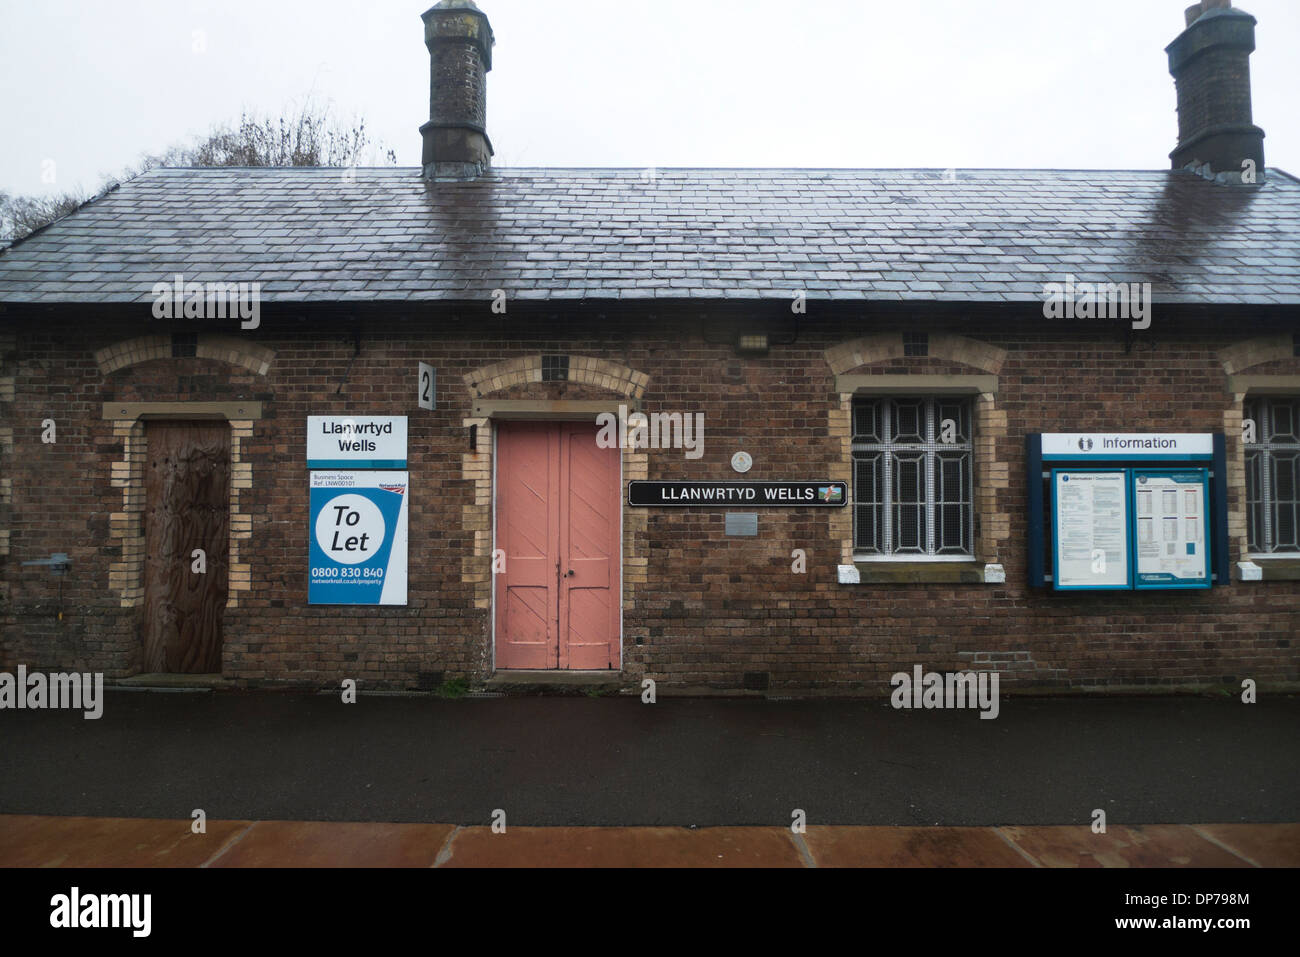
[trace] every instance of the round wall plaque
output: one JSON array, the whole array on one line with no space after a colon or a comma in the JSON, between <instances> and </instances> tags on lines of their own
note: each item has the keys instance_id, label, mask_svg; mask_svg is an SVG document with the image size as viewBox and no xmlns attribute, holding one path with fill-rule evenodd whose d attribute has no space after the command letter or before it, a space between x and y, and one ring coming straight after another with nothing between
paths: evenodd
<instances>
[{"instance_id":1,"label":"round wall plaque","mask_svg":"<svg viewBox=\"0 0 1300 957\"><path fill-rule=\"evenodd\" d=\"M739 451L732 456L731 461L732 468L739 473L745 473L749 471L753 463L752 457L747 452Z\"/></svg>"}]
</instances>

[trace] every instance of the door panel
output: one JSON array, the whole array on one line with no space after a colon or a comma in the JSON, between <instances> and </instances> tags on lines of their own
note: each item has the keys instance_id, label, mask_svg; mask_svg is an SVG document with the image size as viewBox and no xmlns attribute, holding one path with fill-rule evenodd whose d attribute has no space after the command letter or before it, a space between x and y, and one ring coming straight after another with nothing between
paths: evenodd
<instances>
[{"instance_id":1,"label":"door panel","mask_svg":"<svg viewBox=\"0 0 1300 957\"><path fill-rule=\"evenodd\" d=\"M557 667L557 555L558 497L554 491L558 484L558 438L546 423L501 423L498 428L497 473L498 477L496 547L504 551L506 572L494 576L496 589L496 666L505 669L544 669Z\"/></svg>"},{"instance_id":2,"label":"door panel","mask_svg":"<svg viewBox=\"0 0 1300 957\"><path fill-rule=\"evenodd\" d=\"M217 673L221 672L222 622L228 587L230 429L226 423L191 422L187 423L147 422L146 427L145 589L142 636L146 673ZM205 551L206 572L194 572L194 549Z\"/></svg>"},{"instance_id":3,"label":"door panel","mask_svg":"<svg viewBox=\"0 0 1300 957\"><path fill-rule=\"evenodd\" d=\"M501 669L619 669L621 620L619 566L621 501L619 451L597 447L595 423L503 423L497 425L497 496L496 547L505 551L506 573L495 575L496 666Z\"/></svg>"},{"instance_id":4,"label":"door panel","mask_svg":"<svg viewBox=\"0 0 1300 957\"><path fill-rule=\"evenodd\" d=\"M562 430L566 481L562 509L562 563L566 571L561 592L561 667L582 670L619 668L619 649L610 637L619 635L619 602L615 564L619 554L621 497L619 493L619 458L617 449L603 449L596 445L594 428L584 425L563 425Z\"/></svg>"}]
</instances>

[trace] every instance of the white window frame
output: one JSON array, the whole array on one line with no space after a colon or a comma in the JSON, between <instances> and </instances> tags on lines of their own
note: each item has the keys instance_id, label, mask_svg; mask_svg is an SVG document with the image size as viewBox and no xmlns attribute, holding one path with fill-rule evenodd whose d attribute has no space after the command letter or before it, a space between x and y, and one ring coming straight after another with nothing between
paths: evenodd
<instances>
[{"instance_id":1,"label":"white window frame","mask_svg":"<svg viewBox=\"0 0 1300 957\"><path fill-rule=\"evenodd\" d=\"M1300 432L1300 395L1251 394L1245 398L1244 418L1253 418L1248 414L1252 404L1259 403L1265 412L1263 416L1254 416L1256 432L1254 443L1243 443L1243 461L1245 468L1245 486L1243 493L1247 524L1247 558L1267 560L1300 558L1300 505L1292 505L1296 510L1297 546L1277 551L1273 537L1275 512L1278 505L1272 491L1272 477L1269 461L1273 454L1284 451L1300 454L1300 433L1292 440L1281 442L1273 441L1271 408L1274 401L1297 405L1296 421L1292 428ZM1259 479L1259 497L1255 500L1250 499L1251 459L1255 456L1260 456ZM1249 543L1250 530L1255 527L1254 507L1262 511L1259 532L1264 542ZM1262 545L1271 546L1269 550L1257 550Z\"/></svg>"},{"instance_id":2,"label":"white window frame","mask_svg":"<svg viewBox=\"0 0 1300 957\"><path fill-rule=\"evenodd\" d=\"M976 487L975 434L976 407L975 396L962 389L962 393L906 392L877 392L854 394L850 406L850 451L853 493L852 553L854 562L906 563L976 562L975 514L977 505ZM856 466L859 452L879 452L884 469L881 479L883 502L876 506L884 521L883 541L893 548L891 537L893 518L891 453L900 449L913 449L923 454L925 462L925 490L926 542L924 552L882 553L862 550L858 545L858 510L864 506L858 503ZM967 553L934 554L935 514L942 504L936 500L938 479L935 473L940 453L946 451L964 452L966 457L966 482L963 491L966 520ZM892 427L891 403L900 400L923 401L923 440L919 443L894 444L889 431ZM949 445L938 441L937 407L944 402L965 404L969 431L967 441ZM856 406L862 402L882 402L881 441L866 443L856 442Z\"/></svg>"}]
</instances>

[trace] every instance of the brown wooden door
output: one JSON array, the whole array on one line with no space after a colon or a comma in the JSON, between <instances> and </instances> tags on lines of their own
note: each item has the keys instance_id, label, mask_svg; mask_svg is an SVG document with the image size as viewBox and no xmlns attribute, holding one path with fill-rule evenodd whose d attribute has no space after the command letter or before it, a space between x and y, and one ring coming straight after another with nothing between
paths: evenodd
<instances>
[{"instance_id":1,"label":"brown wooden door","mask_svg":"<svg viewBox=\"0 0 1300 957\"><path fill-rule=\"evenodd\" d=\"M228 590L228 550L230 430L226 422L147 422L146 427L147 458L145 524L146 554L143 634L144 670L151 673L217 673L221 672L222 618ZM194 571L196 548L205 552L206 572Z\"/></svg>"}]
</instances>

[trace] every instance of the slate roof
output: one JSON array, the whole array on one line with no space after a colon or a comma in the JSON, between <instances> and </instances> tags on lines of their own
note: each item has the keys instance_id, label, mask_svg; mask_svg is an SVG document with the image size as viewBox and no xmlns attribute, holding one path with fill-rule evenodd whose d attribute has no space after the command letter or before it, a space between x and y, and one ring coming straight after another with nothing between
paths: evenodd
<instances>
[{"instance_id":1,"label":"slate roof","mask_svg":"<svg viewBox=\"0 0 1300 957\"><path fill-rule=\"evenodd\" d=\"M1300 304L1300 182L1276 169L1260 187L1222 187L1186 172L963 170L949 183L941 171L708 169L499 169L476 181L425 183L414 168L363 169L349 183L342 170L317 168L154 169L0 253L0 302L152 302L152 285L181 273L188 281L261 282L264 302L480 300L503 288L512 299L786 298L803 288L811 300L1034 301L1047 281L1152 282L1155 301L1227 304Z\"/></svg>"}]
</instances>

